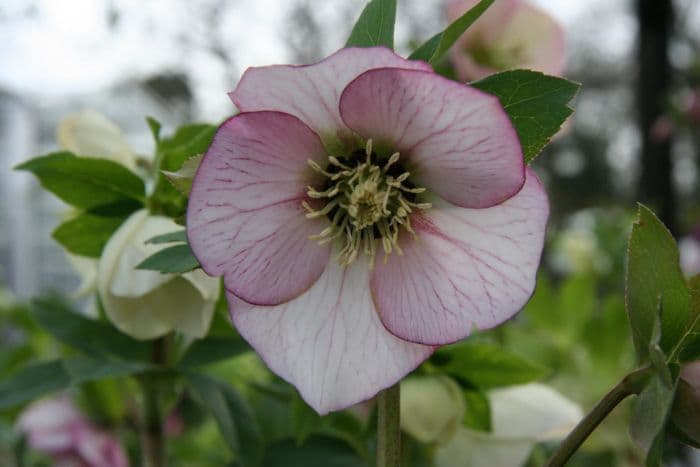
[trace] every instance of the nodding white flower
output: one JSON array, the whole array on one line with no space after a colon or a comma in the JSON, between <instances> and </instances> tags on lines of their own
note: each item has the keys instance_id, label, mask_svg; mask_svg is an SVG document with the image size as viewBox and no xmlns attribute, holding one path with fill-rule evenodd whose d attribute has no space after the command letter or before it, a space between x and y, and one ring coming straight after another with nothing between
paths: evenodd
<instances>
[{"instance_id":1,"label":"nodding white flower","mask_svg":"<svg viewBox=\"0 0 700 467\"><path fill-rule=\"evenodd\" d=\"M28 406L21 414L17 423L18 429L24 433L31 448L49 455L57 466L112 467L128 467L128 458L118 440L107 433L100 430L89 422L65 396L52 399L46 399L37 401Z\"/></svg>"},{"instance_id":2,"label":"nodding white flower","mask_svg":"<svg viewBox=\"0 0 700 467\"><path fill-rule=\"evenodd\" d=\"M562 439L573 429L583 416L582 408L546 385L534 383L489 391L488 395L491 411L491 432L482 432L460 427L450 440L438 446L435 453L435 467L517 467L524 464L536 443Z\"/></svg>"},{"instance_id":3,"label":"nodding white flower","mask_svg":"<svg viewBox=\"0 0 700 467\"><path fill-rule=\"evenodd\" d=\"M200 338L205 336L209 328L219 293L219 281L206 275L200 269L183 274L164 274L157 271L134 269L138 264L151 255L168 246L167 244L149 244L145 242L155 236L181 229L171 218L150 215L146 210L139 210L130 216L111 237L105 247L98 266L97 284L99 295L107 317L117 328L137 339L149 339L158 337L173 331L181 332L191 337Z\"/></svg>"},{"instance_id":4,"label":"nodding white flower","mask_svg":"<svg viewBox=\"0 0 700 467\"><path fill-rule=\"evenodd\" d=\"M273 371L296 386L304 400L321 414L357 403L396 383L432 353L436 346L461 340L473 330L493 327L517 314L533 292L548 213L548 200L539 179L525 166L517 132L496 97L436 75L427 63L405 60L384 47L343 49L316 64L305 66L273 66L247 69L231 98L242 112L221 125L194 178L187 215L188 239L195 255L208 275L223 276L233 323Z\"/></svg>"},{"instance_id":5,"label":"nodding white flower","mask_svg":"<svg viewBox=\"0 0 700 467\"><path fill-rule=\"evenodd\" d=\"M422 442L443 442L451 438L461 425L465 410L464 396L458 384L452 379L444 375L439 374L427 376L410 376L401 382L400 411L400 421L402 430Z\"/></svg>"},{"instance_id":6,"label":"nodding white flower","mask_svg":"<svg viewBox=\"0 0 700 467\"><path fill-rule=\"evenodd\" d=\"M565 37L563 29L550 15L523 0L498 0L457 40L451 51L451 58L458 76L462 81L472 81L500 71L518 68L532 69L549 74L557 75L562 73L565 63ZM448 4L447 10L448 20L453 21L477 4L479 0L451 0Z\"/></svg>"}]
</instances>

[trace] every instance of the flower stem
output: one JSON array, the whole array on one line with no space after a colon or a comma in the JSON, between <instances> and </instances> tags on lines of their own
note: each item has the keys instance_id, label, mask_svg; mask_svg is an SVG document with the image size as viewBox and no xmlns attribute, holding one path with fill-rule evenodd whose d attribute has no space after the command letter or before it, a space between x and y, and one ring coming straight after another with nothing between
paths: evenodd
<instances>
[{"instance_id":1,"label":"flower stem","mask_svg":"<svg viewBox=\"0 0 700 467\"><path fill-rule=\"evenodd\" d=\"M632 394L639 394L644 387L651 372L648 367L634 371L626 376L598 402L596 406L584 417L562 443L544 467L560 467L564 465L597 427L612 411L619 403Z\"/></svg>"},{"instance_id":2,"label":"flower stem","mask_svg":"<svg viewBox=\"0 0 700 467\"><path fill-rule=\"evenodd\" d=\"M377 437L377 467L400 467L400 383L397 384L381 392L378 397L378 414Z\"/></svg>"},{"instance_id":3,"label":"flower stem","mask_svg":"<svg viewBox=\"0 0 700 467\"><path fill-rule=\"evenodd\" d=\"M143 467L165 467L165 447L163 423L163 416L160 405L161 387L160 375L156 372L147 372L138 377L143 396L143 417L141 431L141 437L142 463ZM167 366L171 336L166 336L154 341L151 359L152 363L160 367Z\"/></svg>"}]
</instances>

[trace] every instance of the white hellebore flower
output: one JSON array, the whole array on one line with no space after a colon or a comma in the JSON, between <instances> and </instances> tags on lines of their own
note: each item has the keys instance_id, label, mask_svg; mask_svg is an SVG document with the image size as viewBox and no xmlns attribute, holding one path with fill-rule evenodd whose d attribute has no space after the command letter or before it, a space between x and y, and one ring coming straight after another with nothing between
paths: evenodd
<instances>
[{"instance_id":1,"label":"white hellebore flower","mask_svg":"<svg viewBox=\"0 0 700 467\"><path fill-rule=\"evenodd\" d=\"M444 375L435 375L431 376L412 376L401 381L400 414L401 429L423 443L434 442L440 442L451 437L460 425L464 415L465 408L464 397L460 388L454 380Z\"/></svg>"},{"instance_id":2,"label":"white hellebore flower","mask_svg":"<svg viewBox=\"0 0 700 467\"><path fill-rule=\"evenodd\" d=\"M492 432L480 432L461 427L448 442L439 446L435 455L435 467L520 467L528 458L534 445L539 442L562 439L571 431L583 416L581 408L548 386L536 383L516 386L491 391L488 395L491 408Z\"/></svg>"},{"instance_id":3,"label":"white hellebore flower","mask_svg":"<svg viewBox=\"0 0 700 467\"><path fill-rule=\"evenodd\" d=\"M171 331L179 331L191 337L200 338L206 336L219 292L219 280L209 277L199 269L181 275L160 273L156 271L134 269L141 261L169 245L144 243L155 236L182 229L169 218L160 216L150 216L146 210L140 210L131 215L112 236L105 247L98 266L97 287L108 319L121 331L138 339L149 339L161 336Z\"/></svg>"}]
</instances>

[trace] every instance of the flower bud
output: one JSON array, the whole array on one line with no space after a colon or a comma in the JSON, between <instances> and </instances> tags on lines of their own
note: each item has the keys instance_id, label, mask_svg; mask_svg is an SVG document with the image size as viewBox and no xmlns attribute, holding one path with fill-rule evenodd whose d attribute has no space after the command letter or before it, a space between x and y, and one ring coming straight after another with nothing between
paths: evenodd
<instances>
[{"instance_id":1,"label":"flower bud","mask_svg":"<svg viewBox=\"0 0 700 467\"><path fill-rule=\"evenodd\" d=\"M451 437L460 425L463 418L465 409L464 398L458 385L450 378L443 375L419 376L410 377L401 382L401 403L400 408L401 426L403 430L421 442L436 442L445 441Z\"/></svg>"}]
</instances>

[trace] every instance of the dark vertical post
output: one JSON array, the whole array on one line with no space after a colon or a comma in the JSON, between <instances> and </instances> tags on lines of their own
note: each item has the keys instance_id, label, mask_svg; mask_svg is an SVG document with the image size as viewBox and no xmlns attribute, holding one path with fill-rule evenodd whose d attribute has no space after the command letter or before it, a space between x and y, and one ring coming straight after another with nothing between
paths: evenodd
<instances>
[{"instance_id":1,"label":"dark vertical post","mask_svg":"<svg viewBox=\"0 0 700 467\"><path fill-rule=\"evenodd\" d=\"M638 123L642 137L641 172L638 189L639 200L650 205L673 233L677 235L674 188L672 182L672 162L671 157L672 135L665 137L654 136L651 130L654 123L664 112L664 105L668 98L671 84L672 74L668 53L668 48L673 25L673 7L672 0L636 0L636 9L639 26L637 101L638 109Z\"/></svg>"}]
</instances>

